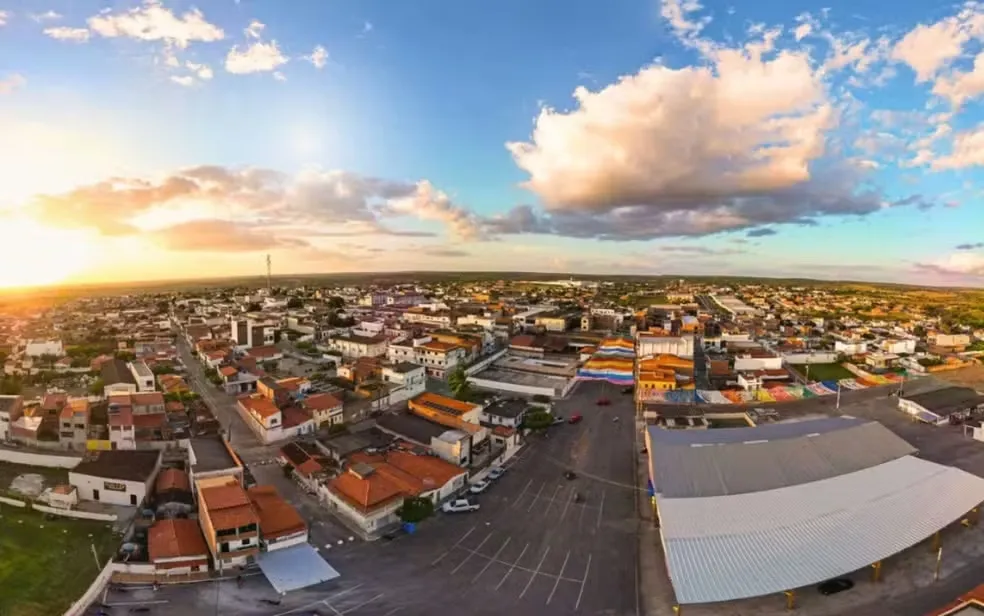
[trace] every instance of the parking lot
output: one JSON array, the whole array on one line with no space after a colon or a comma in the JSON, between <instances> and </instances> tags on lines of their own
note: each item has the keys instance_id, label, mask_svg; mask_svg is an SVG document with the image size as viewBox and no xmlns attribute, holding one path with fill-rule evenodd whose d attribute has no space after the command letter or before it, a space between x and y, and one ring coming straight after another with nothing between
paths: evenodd
<instances>
[{"instance_id":1,"label":"parking lot","mask_svg":"<svg viewBox=\"0 0 984 616\"><path fill-rule=\"evenodd\" d=\"M342 574L338 580L281 597L279 606L265 603L277 597L262 575L250 575L241 589L232 581L147 590L107 595L107 603L161 602L147 604L153 614L246 614L260 616L303 614L367 616L430 616L450 611L466 614L603 614L610 616L637 615L637 531L633 402L610 386L586 383L556 407L560 414L582 413L584 420L575 425L564 424L551 429L546 437L532 437L525 448L507 464L508 472L477 499L482 509L474 513L439 514L422 525L416 534L371 543L338 541L323 537L316 522L312 527L312 539L329 563ZM600 408L594 403L604 390L614 404ZM573 470L578 476L571 481L564 478L564 470ZM575 493L581 493L584 501L575 503Z\"/></svg>"}]
</instances>

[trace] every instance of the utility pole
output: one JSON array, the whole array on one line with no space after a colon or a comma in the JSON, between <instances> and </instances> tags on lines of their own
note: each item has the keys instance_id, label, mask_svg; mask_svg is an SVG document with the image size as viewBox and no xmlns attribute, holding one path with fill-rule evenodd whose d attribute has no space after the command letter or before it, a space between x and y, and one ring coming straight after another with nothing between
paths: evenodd
<instances>
[{"instance_id":1,"label":"utility pole","mask_svg":"<svg viewBox=\"0 0 984 616\"><path fill-rule=\"evenodd\" d=\"M271 263L271 255L267 253L266 258L267 280L267 286L268 292L272 293Z\"/></svg>"},{"instance_id":2,"label":"utility pole","mask_svg":"<svg viewBox=\"0 0 984 616\"><path fill-rule=\"evenodd\" d=\"M836 404L836 409L840 409L841 391L841 385L839 381L838 383L837 391Z\"/></svg>"}]
</instances>

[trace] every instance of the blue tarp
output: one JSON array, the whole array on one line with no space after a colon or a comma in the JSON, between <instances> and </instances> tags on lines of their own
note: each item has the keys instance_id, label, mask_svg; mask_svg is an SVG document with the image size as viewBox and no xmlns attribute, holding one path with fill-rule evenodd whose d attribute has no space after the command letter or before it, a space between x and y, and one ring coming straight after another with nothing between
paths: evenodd
<instances>
[{"instance_id":1,"label":"blue tarp","mask_svg":"<svg viewBox=\"0 0 984 616\"><path fill-rule=\"evenodd\" d=\"M281 594L315 585L327 581L337 578L341 575L324 560L314 547L305 543L273 551L260 553L257 560L260 568L276 591Z\"/></svg>"}]
</instances>

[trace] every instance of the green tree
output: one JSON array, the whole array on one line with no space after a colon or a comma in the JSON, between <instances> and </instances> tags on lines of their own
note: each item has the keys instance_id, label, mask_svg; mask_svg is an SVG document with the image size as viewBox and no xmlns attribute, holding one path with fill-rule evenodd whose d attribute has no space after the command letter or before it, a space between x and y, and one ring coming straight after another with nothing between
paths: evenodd
<instances>
[{"instance_id":1,"label":"green tree","mask_svg":"<svg viewBox=\"0 0 984 616\"><path fill-rule=\"evenodd\" d=\"M136 359L136 355L134 353L127 351L117 351L114 355L116 359L124 361L133 361Z\"/></svg>"},{"instance_id":2,"label":"green tree","mask_svg":"<svg viewBox=\"0 0 984 616\"><path fill-rule=\"evenodd\" d=\"M302 299L298 297L291 297L287 302L286 307L289 309L299 309L303 307L304 303Z\"/></svg>"},{"instance_id":3,"label":"green tree","mask_svg":"<svg viewBox=\"0 0 984 616\"><path fill-rule=\"evenodd\" d=\"M0 377L0 395L18 395L22 393L23 385L19 377L15 376L8 376L4 377Z\"/></svg>"},{"instance_id":4,"label":"green tree","mask_svg":"<svg viewBox=\"0 0 984 616\"><path fill-rule=\"evenodd\" d=\"M271 360L262 363L262 369L267 372L274 372L278 369L279 363L275 360Z\"/></svg>"},{"instance_id":5,"label":"green tree","mask_svg":"<svg viewBox=\"0 0 984 616\"><path fill-rule=\"evenodd\" d=\"M530 430L537 431L543 430L549 427L553 422L553 416L549 413L543 410L536 409L528 412L525 416L523 422L523 427Z\"/></svg>"},{"instance_id":6,"label":"green tree","mask_svg":"<svg viewBox=\"0 0 984 616\"><path fill-rule=\"evenodd\" d=\"M105 386L104 382L102 378L97 378L94 382L89 385L88 390L90 394L95 395L102 395Z\"/></svg>"},{"instance_id":7,"label":"green tree","mask_svg":"<svg viewBox=\"0 0 984 616\"><path fill-rule=\"evenodd\" d=\"M345 301L340 297L336 296L332 296L327 300L327 304L330 310L336 311L340 310L344 307Z\"/></svg>"},{"instance_id":8,"label":"green tree","mask_svg":"<svg viewBox=\"0 0 984 616\"><path fill-rule=\"evenodd\" d=\"M286 479L292 479L294 471L294 467L290 464L285 464L282 468L283 473Z\"/></svg>"},{"instance_id":9,"label":"green tree","mask_svg":"<svg viewBox=\"0 0 984 616\"><path fill-rule=\"evenodd\" d=\"M262 309L260 305L260 304L253 302L254 303L249 303L246 307L245 311L248 312L260 312Z\"/></svg>"},{"instance_id":10,"label":"green tree","mask_svg":"<svg viewBox=\"0 0 984 616\"><path fill-rule=\"evenodd\" d=\"M455 398L462 400L469 400L471 393L471 387L467 379L467 375L462 365L458 365L448 376L448 385Z\"/></svg>"},{"instance_id":11,"label":"green tree","mask_svg":"<svg viewBox=\"0 0 984 616\"><path fill-rule=\"evenodd\" d=\"M410 497L405 499L402 505L397 512L402 522L415 524L424 520L434 513L434 504L430 499L417 497Z\"/></svg>"}]
</instances>

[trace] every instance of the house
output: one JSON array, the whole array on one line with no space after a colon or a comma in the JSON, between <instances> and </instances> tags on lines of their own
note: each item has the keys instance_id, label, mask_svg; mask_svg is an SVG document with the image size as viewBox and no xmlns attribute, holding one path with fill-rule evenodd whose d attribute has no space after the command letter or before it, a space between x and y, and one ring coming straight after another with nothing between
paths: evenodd
<instances>
[{"instance_id":1,"label":"house","mask_svg":"<svg viewBox=\"0 0 984 616\"><path fill-rule=\"evenodd\" d=\"M151 392L155 391L155 378L153 373L144 361L138 360L129 363L128 367L136 383L138 392Z\"/></svg>"},{"instance_id":2,"label":"house","mask_svg":"<svg viewBox=\"0 0 984 616\"><path fill-rule=\"evenodd\" d=\"M390 365L383 366L381 370L381 378L383 382L393 386L389 394L389 401L391 405L399 403L414 397L425 391L426 385L426 371L423 366L405 361Z\"/></svg>"},{"instance_id":3,"label":"house","mask_svg":"<svg viewBox=\"0 0 984 616\"><path fill-rule=\"evenodd\" d=\"M865 364L870 367L876 369L886 369L890 368L896 364L900 358L898 354L890 353L874 352L866 355L865 358Z\"/></svg>"},{"instance_id":4,"label":"house","mask_svg":"<svg viewBox=\"0 0 984 616\"><path fill-rule=\"evenodd\" d=\"M260 548L264 551L272 551L306 543L308 539L308 526L298 513L278 492L275 487L268 485L259 485L247 488L247 495L252 505L253 510L258 518L260 531Z\"/></svg>"},{"instance_id":5,"label":"house","mask_svg":"<svg viewBox=\"0 0 984 616\"><path fill-rule=\"evenodd\" d=\"M329 348L333 350L341 353L343 357L349 358L370 357L378 357L386 355L387 349L387 340L385 336L363 336L355 334L344 334L332 336L329 340L328 343Z\"/></svg>"},{"instance_id":6,"label":"house","mask_svg":"<svg viewBox=\"0 0 984 616\"><path fill-rule=\"evenodd\" d=\"M143 451L100 451L91 453L69 472L69 483L77 488L80 499L102 502L117 505L137 506L143 503L149 493L160 467L161 452L153 450Z\"/></svg>"},{"instance_id":7,"label":"house","mask_svg":"<svg viewBox=\"0 0 984 616\"><path fill-rule=\"evenodd\" d=\"M354 524L365 534L370 536L377 535L400 522L396 511L406 497L421 497L431 499L435 504L449 498L465 486L468 473L465 469L430 455L419 455L399 450L394 450L383 454L371 455L362 453L352 454L348 469L323 487L320 492L330 508Z\"/></svg>"},{"instance_id":8,"label":"house","mask_svg":"<svg viewBox=\"0 0 984 616\"><path fill-rule=\"evenodd\" d=\"M480 417L481 423L491 426L503 426L515 428L521 426L526 414L529 409L529 405L526 401L517 399L506 399L497 401L487 406L481 410Z\"/></svg>"},{"instance_id":9,"label":"house","mask_svg":"<svg viewBox=\"0 0 984 616\"><path fill-rule=\"evenodd\" d=\"M835 340L834 345L834 351L838 353L842 353L846 355L861 355L866 353L868 345L866 341L847 341Z\"/></svg>"},{"instance_id":10,"label":"house","mask_svg":"<svg viewBox=\"0 0 984 616\"><path fill-rule=\"evenodd\" d=\"M61 357L65 354L63 345L60 340L31 340L26 343L24 354L29 357L40 357L46 355Z\"/></svg>"},{"instance_id":11,"label":"house","mask_svg":"<svg viewBox=\"0 0 984 616\"><path fill-rule=\"evenodd\" d=\"M119 359L112 359L103 364L101 370L101 376L104 386L103 395L107 397L112 394L121 393L136 393L138 389L136 381L126 362Z\"/></svg>"},{"instance_id":12,"label":"house","mask_svg":"<svg viewBox=\"0 0 984 616\"><path fill-rule=\"evenodd\" d=\"M158 517L174 517L179 513L189 514L193 507L194 499L188 474L183 470L176 468L162 468L155 482L154 501Z\"/></svg>"},{"instance_id":13,"label":"house","mask_svg":"<svg viewBox=\"0 0 984 616\"><path fill-rule=\"evenodd\" d=\"M278 328L276 324L267 322L259 322L249 318L243 319L231 318L230 323L230 337L235 346L243 350L268 345L274 345L277 341Z\"/></svg>"},{"instance_id":14,"label":"house","mask_svg":"<svg viewBox=\"0 0 984 616\"><path fill-rule=\"evenodd\" d=\"M246 565L249 559L259 553L259 520L246 493L236 478L228 476L201 479L196 482L196 491L199 497L199 523L216 571L222 571Z\"/></svg>"},{"instance_id":15,"label":"house","mask_svg":"<svg viewBox=\"0 0 984 616\"><path fill-rule=\"evenodd\" d=\"M343 403L331 394L327 393L319 393L307 397L301 401L301 406L310 413L315 425L320 428L323 425L334 425L344 423L343 408Z\"/></svg>"},{"instance_id":16,"label":"house","mask_svg":"<svg viewBox=\"0 0 984 616\"><path fill-rule=\"evenodd\" d=\"M23 400L22 396L16 395L0 395L0 442L7 442L12 439L11 426L21 418L23 414Z\"/></svg>"},{"instance_id":17,"label":"house","mask_svg":"<svg viewBox=\"0 0 984 616\"><path fill-rule=\"evenodd\" d=\"M890 354L912 354L916 352L916 339L890 339L881 340L878 344L879 348L884 352Z\"/></svg>"},{"instance_id":18,"label":"house","mask_svg":"<svg viewBox=\"0 0 984 616\"><path fill-rule=\"evenodd\" d=\"M68 400L61 410L59 416L59 442L65 449L85 449L88 436L88 431L90 420L90 406L87 398L74 398Z\"/></svg>"},{"instance_id":19,"label":"house","mask_svg":"<svg viewBox=\"0 0 984 616\"><path fill-rule=\"evenodd\" d=\"M178 375L170 374L162 374L157 377L161 389L165 394L172 393L186 393L191 392L191 390L184 378Z\"/></svg>"},{"instance_id":20,"label":"house","mask_svg":"<svg viewBox=\"0 0 984 616\"><path fill-rule=\"evenodd\" d=\"M280 386L287 390L292 399L297 399L309 394L312 388L312 384L309 379L302 377L289 377L276 381Z\"/></svg>"},{"instance_id":21,"label":"house","mask_svg":"<svg viewBox=\"0 0 984 616\"><path fill-rule=\"evenodd\" d=\"M239 397L237 406L249 427L261 442L266 444L311 433L315 431L315 423L310 413L302 407L290 404L286 404L281 410L271 399L261 395ZM261 385L266 378L261 379Z\"/></svg>"},{"instance_id":22,"label":"house","mask_svg":"<svg viewBox=\"0 0 984 616\"><path fill-rule=\"evenodd\" d=\"M257 393L261 396L273 402L276 406L281 407L287 404L291 401L290 391L273 378L268 376L261 377L257 384Z\"/></svg>"},{"instance_id":23,"label":"house","mask_svg":"<svg viewBox=\"0 0 984 616\"><path fill-rule=\"evenodd\" d=\"M984 409L984 397L972 388L952 386L936 390L918 394L899 397L898 404L899 409L927 423L943 424L952 420L965 419L970 416L976 411Z\"/></svg>"},{"instance_id":24,"label":"house","mask_svg":"<svg viewBox=\"0 0 984 616\"><path fill-rule=\"evenodd\" d=\"M223 388L227 394L234 394L247 393L256 390L260 377L256 374L250 371L246 370L241 366L231 365L220 366L218 372L223 384Z\"/></svg>"},{"instance_id":25,"label":"house","mask_svg":"<svg viewBox=\"0 0 984 616\"><path fill-rule=\"evenodd\" d=\"M414 357L408 361L424 366L427 375L437 378L443 378L458 365L464 363L468 351L465 347L455 344L433 340L428 336L413 342Z\"/></svg>"},{"instance_id":26,"label":"house","mask_svg":"<svg viewBox=\"0 0 984 616\"><path fill-rule=\"evenodd\" d=\"M471 433L463 430L450 429L447 427L409 413L394 412L385 414L377 418L376 424L379 429L405 442L428 448L437 456L457 466L468 466L471 462Z\"/></svg>"},{"instance_id":27,"label":"house","mask_svg":"<svg viewBox=\"0 0 984 616\"><path fill-rule=\"evenodd\" d=\"M187 449L189 461L191 486L193 488L202 480L218 477L233 477L241 486L243 482L243 464L227 441L221 436L191 438Z\"/></svg>"},{"instance_id":28,"label":"house","mask_svg":"<svg viewBox=\"0 0 984 616\"><path fill-rule=\"evenodd\" d=\"M199 524L193 519L163 519L155 522L150 528L147 537L149 563L154 565L157 574L166 576L208 572L208 560L209 552Z\"/></svg>"},{"instance_id":29,"label":"house","mask_svg":"<svg viewBox=\"0 0 984 616\"><path fill-rule=\"evenodd\" d=\"M260 346L249 349L246 354L246 358L251 358L257 362L279 361L284 357L283 353L275 346Z\"/></svg>"}]
</instances>

